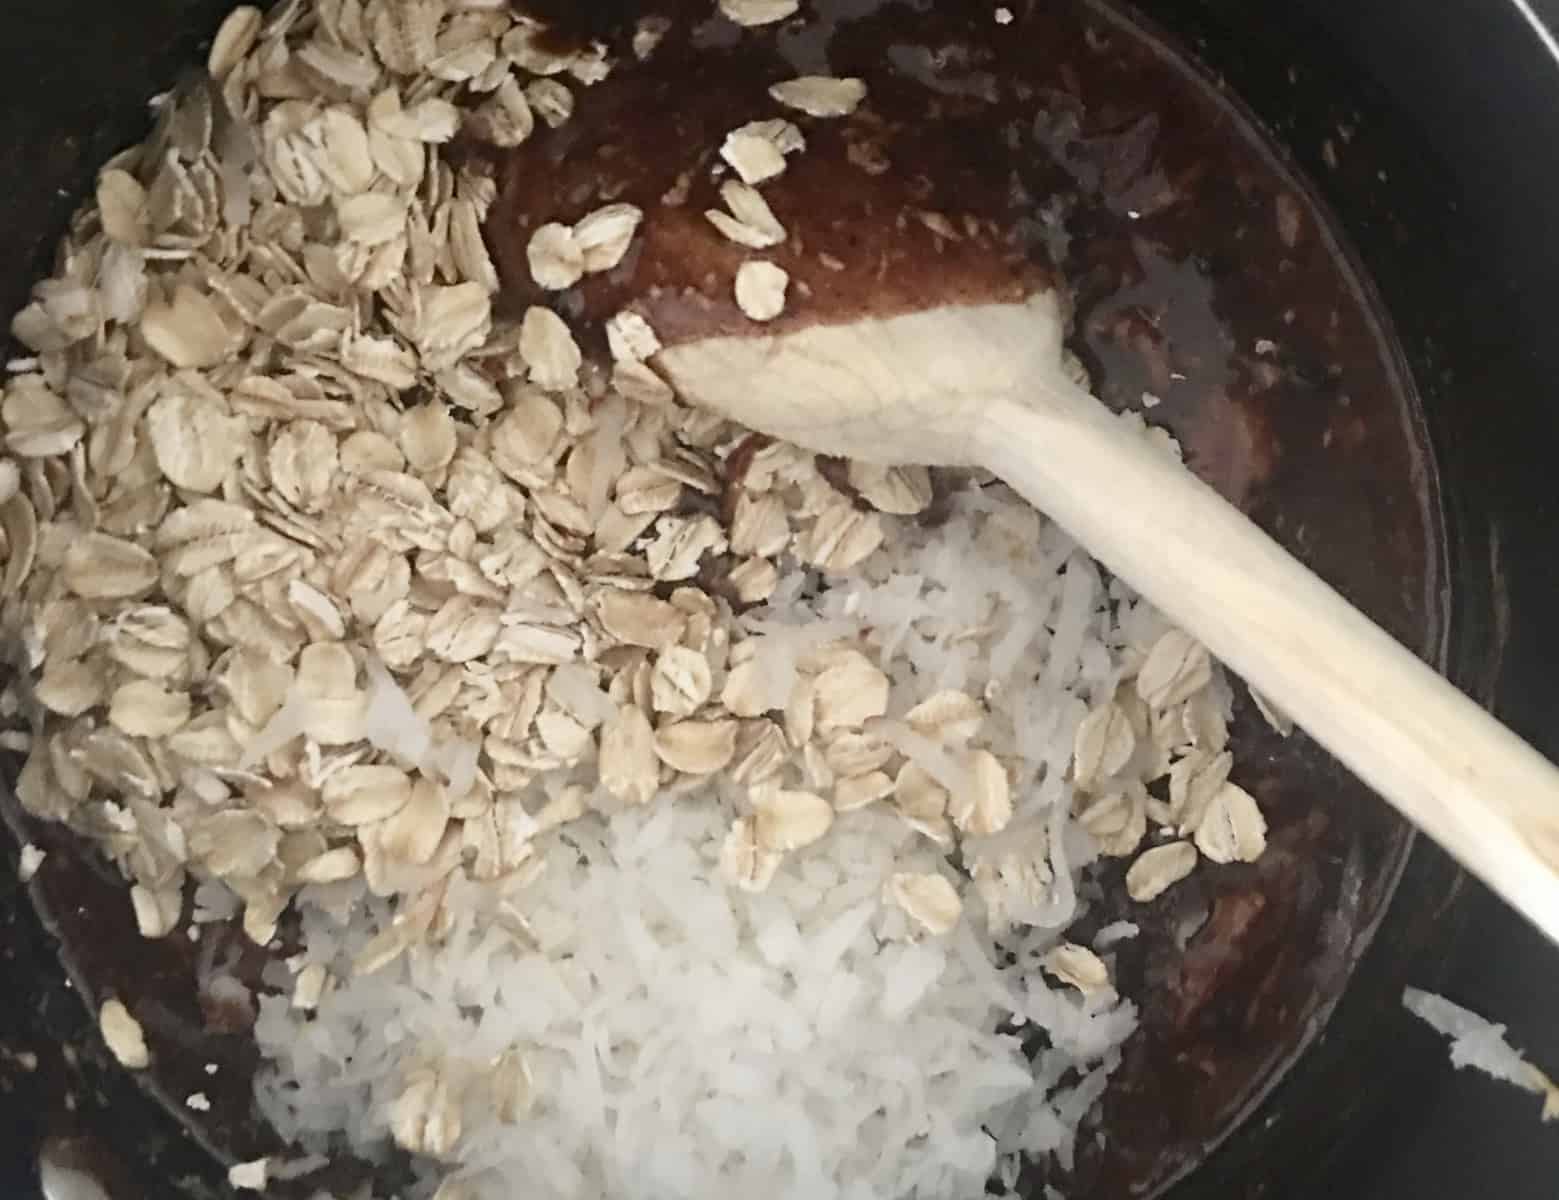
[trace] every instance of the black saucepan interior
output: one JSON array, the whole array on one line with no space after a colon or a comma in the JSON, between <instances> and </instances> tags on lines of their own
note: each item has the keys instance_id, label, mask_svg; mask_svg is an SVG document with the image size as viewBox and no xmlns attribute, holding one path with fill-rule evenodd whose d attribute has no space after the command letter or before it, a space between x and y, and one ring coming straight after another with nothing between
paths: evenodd
<instances>
[{"instance_id":1,"label":"black saucepan interior","mask_svg":"<svg viewBox=\"0 0 1559 1200\"><path fill-rule=\"evenodd\" d=\"M1447 122L1416 129L1402 99L1454 106L1454 90L1436 100L1386 44L1399 37L1467 89L1476 87L1449 39L1452 28L1510 42L1510 88L1537 90L1549 82L1523 28L1500 11L1464 0L1445 5L1444 30L1398 29L1389 3L1281 5L1221 0L1161 0L1143 6L1149 17L1179 37L1253 109L1315 183L1352 238L1392 314L1424 401L1443 487L1454 602L1450 670L1459 683L1482 695L1496 688L1507 717L1542 746L1559 693L1541 670L1559 640L1543 626L1559 591L1544 483L1559 433L1545 399L1542 357L1554 355L1536 309L1521 311L1523 289L1535 295L1553 261L1552 235L1524 225L1515 241L1488 232L1511 212L1486 210L1435 157L1436 148L1455 166L1510 171L1529 190L1547 185L1508 122ZM175 83L228 6L220 0L145 0L133 6L102 0L12 0L0 63L0 312L14 312L98 163L146 128L145 98ZM1399 1054L1397 998L1404 980L1432 986L1449 966L1464 908L1459 878L1436 851L1419 843L1407 863L1394 902L1323 1038L1228 1144L1175 1193L1186 1196L1310 1194L1320 1172L1346 1161L1352 1179L1360 1160L1346 1149L1382 1104ZM111 1159L132 1194L219 1194L208 1156L107 1062L12 871L10 855L0 871L0 946L9 985L0 997L0 1186L25 1195L33 1152L42 1138L77 1139L66 1150ZM123 945L135 946L124 903L104 880L102 920L123 920ZM1359 61L1343 57L1340 27Z\"/></svg>"}]
</instances>

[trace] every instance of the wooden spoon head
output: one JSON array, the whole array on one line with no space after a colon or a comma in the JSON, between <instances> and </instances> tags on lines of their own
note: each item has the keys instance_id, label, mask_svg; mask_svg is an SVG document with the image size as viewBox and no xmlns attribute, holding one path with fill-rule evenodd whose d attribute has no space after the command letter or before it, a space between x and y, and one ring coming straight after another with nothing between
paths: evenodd
<instances>
[{"instance_id":1,"label":"wooden spoon head","mask_svg":"<svg viewBox=\"0 0 1559 1200\"><path fill-rule=\"evenodd\" d=\"M1033 212L1038 201L1013 181L1008 135L980 95L942 91L891 67L890 41L836 38L827 50L830 74L864 81L866 98L848 116L812 117L772 97L770 86L819 69L817 45L775 29L740 30L707 11L700 18L679 20L646 62L627 61L582 94L572 119L558 130L541 130L497 161L499 193L485 229L511 307L548 304L590 326L629 308L645 318L665 348L656 363L687 400L820 451L882 460L963 461L967 456L948 435L966 427L977 398L1007 389L1024 364L1059 353L1064 309ZM783 240L757 249L728 239L705 214L730 209L726 188L738 177L720 154L727 135L751 121L791 121L806 145L786 155L784 172L754 184L783 230ZM531 237L546 222L572 223L608 202L642 208L643 222L624 262L558 293L537 286L526 255ZM789 276L784 311L765 323L744 316L733 291L738 269L755 260L774 264Z\"/></svg>"},{"instance_id":2,"label":"wooden spoon head","mask_svg":"<svg viewBox=\"0 0 1559 1200\"><path fill-rule=\"evenodd\" d=\"M1055 291L1044 290L1021 302L951 305L888 317L815 324L780 334L718 336L671 345L657 355L657 364L683 398L758 430L824 454L891 464L984 465L982 410L992 403L1038 393L1036 381L1055 378L1060 369L1063 323Z\"/></svg>"}]
</instances>

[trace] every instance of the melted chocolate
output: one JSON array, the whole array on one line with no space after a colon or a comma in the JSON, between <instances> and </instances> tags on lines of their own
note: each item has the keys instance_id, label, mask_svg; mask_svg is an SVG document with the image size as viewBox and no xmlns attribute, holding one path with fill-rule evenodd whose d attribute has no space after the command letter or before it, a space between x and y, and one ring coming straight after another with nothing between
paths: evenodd
<instances>
[{"instance_id":1,"label":"melted chocolate","mask_svg":"<svg viewBox=\"0 0 1559 1200\"><path fill-rule=\"evenodd\" d=\"M661 334L739 319L727 296L740 251L711 237L700 214L716 197L708 170L723 132L752 117L781 115L762 98L769 81L807 72L863 75L873 88L857 124L817 122L792 114L811 142L771 191L779 218L807 232L806 243L771 252L815 298L879 311L913 303L927 267L961 270L987 290L1066 278L1077 314L1071 347L1090 368L1101 399L1118 408L1159 401L1147 414L1179 435L1193 467L1386 627L1431 658L1440 654L1443 573L1438 504L1415 402L1368 289L1311 195L1237 106L1173 50L1105 4L1079 0L1006 0L1016 19L999 27L989 6L920 0L803 0L803 18L774 30L742 31L711 15L708 0L670 1L677 22L659 53L688 72L646 100L631 63L581 97L576 119L556 132L540 130L521 158L500 162L504 190L488 232L515 305L548 301L572 316L600 317L650 295ZM1102 1137L1086 1135L1067 1192L1075 1198L1153 1193L1195 1165L1269 1087L1324 1021L1391 894L1409 843L1405 826L1304 738L1274 736L1242 698L1234 729L1238 780L1258 797L1271 825L1268 855L1252 866L1202 871L1147 907L1126 902L1117 863L1078 936L1119 917L1138 921L1142 935L1116 947L1121 988L1142 1004L1142 1023L1103 1103ZM197 993L197 948L181 936L148 943L135 936L122 886L63 830L39 828L9 812L26 837L50 848L49 868L32 888L91 1004L119 994L148 1029L156 1057L143 1082L222 1158L245 1158L277 1148L248 1101L255 1055L238 1010ZM619 270L562 296L542 297L524 286L523 241L541 220L572 221L598 204L630 197L647 210L642 243ZM924 209L952 218L965 237L950 239L920 223L925 259L886 253L878 288L836 279L817 254L857 255L877 249L875 211L892 181L836 168L850 138L870 135L925 180ZM644 6L628 1L529 0L554 18L557 45L600 37L622 52ZM611 144L623 147L615 176L588 164ZM670 211L660 199L689 170L686 201ZM233 969L255 984L261 956L246 950ZM181 1103L194 1090L208 1093L213 1111L196 1115ZM1038 1196L1045 1170L1026 1171L1020 1190Z\"/></svg>"},{"instance_id":2,"label":"melted chocolate","mask_svg":"<svg viewBox=\"0 0 1559 1200\"><path fill-rule=\"evenodd\" d=\"M930 91L916 78L867 70L880 62L880 46L841 39L840 71L870 74L872 98L850 121L814 121L779 107L768 95L770 85L796 75L798 58L783 39L759 31L714 44L683 18L645 66L624 65L582 97L575 120L500 157L500 195L485 230L511 309L552 299L532 282L526 247L537 227L552 221L571 223L605 203L632 202L648 214L624 262L611 271L589 276L559 301L566 315L596 324L629 304L645 314L665 345L717 334L750 332L755 328L735 306L730 280L751 251L723 238L705 218L706 209L725 209L715 169L726 133L747 122L784 115L805 124L806 150L790 155L783 175L762 183L762 192L791 236L760 254L789 272L792 302L764 331L780 333L812 323L819 312L836 319L919 310L931 295L943 303L1022 299L1055 283L1048 256L1028 225L1012 220L1010 158L988 134L989 106L983 98Z\"/></svg>"},{"instance_id":3,"label":"melted chocolate","mask_svg":"<svg viewBox=\"0 0 1559 1200\"><path fill-rule=\"evenodd\" d=\"M1415 399L1370 292L1313 196L1233 100L1160 39L1101 2L1012 3L1013 23L998 26L985 6L879 0L817 0L777 29L739 31L698 4L653 6L674 16L672 31L645 68L627 65L581 98L580 113L608 111L611 118L538 138L497 165L502 193L486 230L513 304L547 303L590 321L634 303L668 341L747 328L728 297L736 265L754 255L780 262L801 285L780 322L891 313L935 297L1001 293L991 261L1069 284L1076 319L1070 345L1090 369L1101 400L1144 413L1178 435L1192 467L1394 634L1431 659L1441 654L1443 569L1438 504ZM1103 1103L1102 1137L1084 1136L1069 1196L1154 1193L1194 1166L1265 1093L1325 1020L1393 889L1408 843L1406 827L1302 735L1279 739L1242 695L1234 728L1238 780L1258 797L1270 822L1269 851L1257 865L1203 871L1147 907L1124 899L1121 863L1105 871L1106 894L1080 932L1123 917L1140 923L1142 935L1115 948L1123 991L1142 1002L1142 1024ZM702 218L717 202L716 149L726 130L776 114L796 120L810 143L763 192L793 239L757 255L722 241ZM638 203L647 213L634 258L560 296L530 285L524 243L542 221L570 221L614 199ZM847 121L817 121L762 103L768 83L803 72L863 76L870 94ZM623 46L644 6L606 5L580 26L563 7L546 5L560 46L573 34ZM897 252L925 235L913 209L938 212L981 236L933 239L912 257ZM848 274L845 292L828 292L818 253L886 266ZM914 183L871 175L847 150L868 142ZM1035 1196L1049 1173L1027 1170L1019 1190Z\"/></svg>"}]
</instances>

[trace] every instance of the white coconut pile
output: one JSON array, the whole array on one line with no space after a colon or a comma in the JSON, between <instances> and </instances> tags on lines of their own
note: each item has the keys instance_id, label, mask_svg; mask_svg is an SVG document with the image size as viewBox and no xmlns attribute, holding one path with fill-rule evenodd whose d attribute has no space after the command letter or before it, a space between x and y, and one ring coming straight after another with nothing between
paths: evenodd
<instances>
[{"instance_id":1,"label":"white coconut pile","mask_svg":"<svg viewBox=\"0 0 1559 1200\"><path fill-rule=\"evenodd\" d=\"M743 618L763 639L778 691L809 643L854 636L893 679L886 730L932 775L954 768L894 718L937 689L955 687L985 698L991 715L981 729L995 752L1020 757L1012 823L996 838L964 840L962 871L884 804L840 815L826 838L787 859L765 893L742 892L720 875L719 856L740 799L728 782L625 810L597 787L591 815L545 836L543 872L503 903L457 876L443 902L449 928L375 974L353 977L351 962L394 915L354 883L303 894L304 955L291 968L322 963L337 981L307 1019L282 994L261 998L256 1034L271 1063L258 1087L261 1108L281 1134L314 1151L341 1147L379 1159L394 1140L433 1151L446 1198L615 1196L659 1200L739 1195L814 1199L978 1196L989 1176L1015 1180L1021 1155L1053 1153L1064 1166L1136 1023L1136 1007L1113 990L1053 986L1038 963L1085 908L1094 842L1071 818L1073 792L1065 778L1079 721L1125 674L1129 645L1151 644L1163 621L1111 582L1060 532L1000 487L959 493L950 520L933 530L906 523L850 578L789 575L770 605ZM940 872L964 893L963 916L944 937L922 937L883 889L899 872ZM1010 865L1039 848L1019 887L986 887L984 895L1011 908L996 925L967 873L985 861ZM1030 1062L1012 1028L1047 1046ZM1119 922L1101 947L1137 931ZM590 779L582 768L543 787Z\"/></svg>"}]
</instances>

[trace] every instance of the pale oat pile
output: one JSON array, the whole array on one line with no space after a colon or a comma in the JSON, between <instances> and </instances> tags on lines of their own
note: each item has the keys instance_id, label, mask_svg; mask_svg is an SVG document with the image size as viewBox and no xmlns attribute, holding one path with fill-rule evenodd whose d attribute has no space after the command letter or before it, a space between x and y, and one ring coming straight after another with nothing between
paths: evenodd
<instances>
[{"instance_id":1,"label":"pale oat pile","mask_svg":"<svg viewBox=\"0 0 1559 1200\"><path fill-rule=\"evenodd\" d=\"M821 622L799 640L745 614L795 579L891 578L903 535L934 498L927 471L849 463L826 475L811 456L681 405L647 363L660 345L644 318L627 311L608 324L612 363L587 362L567 321L539 306L511 327L493 319L497 276L480 234L495 184L439 153L460 129L508 147L562 124L612 66L598 48L564 57L542 49L535 24L484 0L291 0L268 15L237 9L211 47L210 81L166 100L149 143L114 159L12 332L33 356L11 364L3 400L4 617L22 668L4 703L33 724L18 797L33 814L70 824L121 865L144 937L180 929L188 883L218 881L239 898L244 931L264 944L299 893L327 908L366 889L384 920L352 953L351 970L372 974L471 919L452 897L478 905L501 935L531 946L525 894L568 829L717 787L732 807L717 857L720 879L759 894L863 810L893 814L907 863L873 885L906 943L949 937L972 902L993 935L1077 908L1057 824L1025 817L1045 775L1008 729L1012 694L906 674L901 650L864 621ZM1037 693L1088 697L1051 722L1069 749L1042 802L1075 819L1101 854L1133 858L1127 889L1146 902L1208 861L1252 861L1266 829L1252 798L1229 780L1228 693L1206 651L1116 590L1076 599L1071 569L1062 573ZM780 115L733 129L718 149L727 177L712 225L756 254L731 283L742 312L761 322L785 309L786 275L756 255L788 236L760 189L807 147L804 130ZM535 282L558 291L620 263L650 212L613 202L572 223L544 223L528 247ZM388 1129L403 1147L460 1160L459 1098L432 1060L405 1064ZM862 81L808 77L774 87L776 111L839 119L870 100ZM1115 998L1105 959L1050 935L1043 967L1078 996ZM326 1006L344 968L295 961L290 1003L306 1012ZM154 1059L125 1004L110 1000L102 1028L128 1067ZM1084 687L1074 683L1086 616L1122 633ZM937 636L1007 654L996 635L1023 622L1008 611ZM788 17L795 2L721 0L731 19L755 25ZM498 1078L527 1079L527 1047L517 1042L492 1059ZM634 45L643 58L665 30L646 23Z\"/></svg>"}]
</instances>

